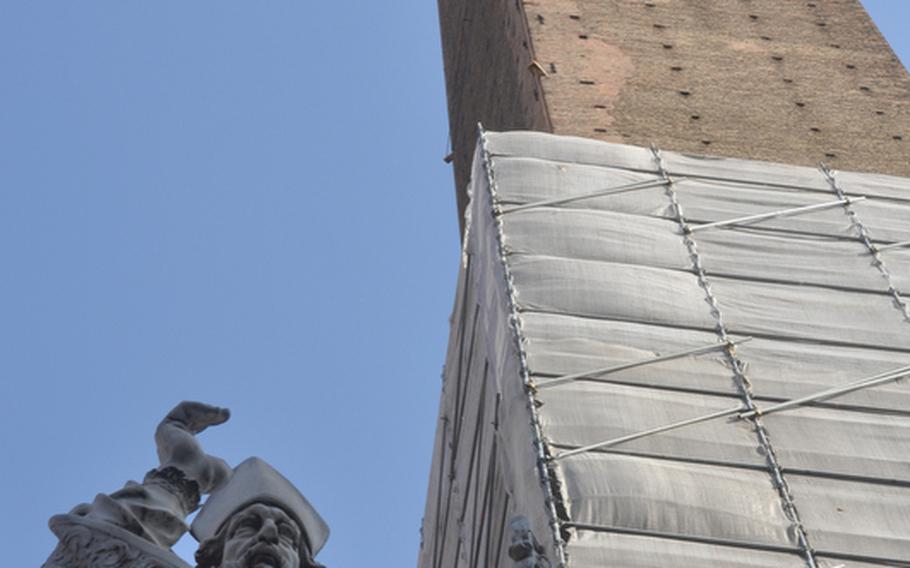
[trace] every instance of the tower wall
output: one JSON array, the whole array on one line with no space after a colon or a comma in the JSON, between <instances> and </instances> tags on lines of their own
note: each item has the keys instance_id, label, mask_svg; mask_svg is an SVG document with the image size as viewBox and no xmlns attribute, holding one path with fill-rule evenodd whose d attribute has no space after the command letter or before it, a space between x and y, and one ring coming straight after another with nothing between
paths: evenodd
<instances>
[{"instance_id":1,"label":"tower wall","mask_svg":"<svg viewBox=\"0 0 910 568\"><path fill-rule=\"evenodd\" d=\"M776 1L768 0L555 0L544 2L441 0L439 4L449 103L450 129L460 214L464 208L464 193L479 121L492 130L529 129L645 146L653 144L669 150L815 166L823 162L839 169L910 176L910 77L857 0Z\"/></svg>"}]
</instances>

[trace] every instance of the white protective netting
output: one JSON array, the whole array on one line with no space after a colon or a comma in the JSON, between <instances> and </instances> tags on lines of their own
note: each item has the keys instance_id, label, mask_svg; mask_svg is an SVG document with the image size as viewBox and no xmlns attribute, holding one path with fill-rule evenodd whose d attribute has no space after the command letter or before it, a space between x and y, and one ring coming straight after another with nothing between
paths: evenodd
<instances>
[{"instance_id":1,"label":"white protective netting","mask_svg":"<svg viewBox=\"0 0 910 568\"><path fill-rule=\"evenodd\" d=\"M472 268L462 275L453 323L453 346L474 313L482 320L471 340L486 364L472 374L457 374L455 348L450 346L443 397L443 416L474 415L481 398L499 401L495 449L478 446L494 462L507 502L495 509L497 516L528 515L555 566L561 559L562 537L568 566L678 567L840 566L852 568L910 565L910 386L901 379L751 419L732 414L585 451L576 450L731 409L753 407L760 410L790 399L809 396L910 365L910 323L902 291L910 294L910 247L886 245L910 241L910 179L729 159L703 158L583 139L524 132L483 134L476 154L465 250ZM467 496L469 473L456 471L451 482L431 480L424 530L425 550L446 491ZM452 393L459 376L465 384L490 384L462 404ZM555 378L639 362L619 371L546 385ZM485 541L464 531L445 546L475 550ZM759 221L699 229L699 225L782 211ZM716 349L655 362L648 359L713 345ZM448 566L437 552L425 553L421 566ZM453 447L443 434L437 441L434 476L444 448ZM556 472L548 480L535 441L544 440L544 462ZM746 341L726 350L721 336ZM675 201L680 205L691 242L687 243ZM564 201L613 188L617 193ZM825 207L792 214L787 211L816 205ZM499 534L498 546L508 546L508 535ZM472 565L469 555L451 565ZM874 255L868 245L885 247Z\"/></svg>"}]
</instances>

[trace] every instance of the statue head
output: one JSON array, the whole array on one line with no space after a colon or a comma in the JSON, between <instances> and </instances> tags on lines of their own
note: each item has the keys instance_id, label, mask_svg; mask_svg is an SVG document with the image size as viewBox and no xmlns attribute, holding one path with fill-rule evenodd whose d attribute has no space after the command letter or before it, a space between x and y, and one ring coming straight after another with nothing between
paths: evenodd
<instances>
[{"instance_id":1,"label":"statue head","mask_svg":"<svg viewBox=\"0 0 910 568\"><path fill-rule=\"evenodd\" d=\"M192 524L192 533L201 544L196 556L197 568L316 568L320 566L314 559L315 554L321 549L328 537L328 527L315 510L291 483L265 462L257 458L249 458L236 468L227 484L212 493Z\"/></svg>"},{"instance_id":2,"label":"statue head","mask_svg":"<svg viewBox=\"0 0 910 568\"><path fill-rule=\"evenodd\" d=\"M545 555L544 547L539 543L532 530L531 524L528 518L524 516L515 516L510 520L511 540L508 552L510 558L523 568L549 568L550 564Z\"/></svg>"}]
</instances>

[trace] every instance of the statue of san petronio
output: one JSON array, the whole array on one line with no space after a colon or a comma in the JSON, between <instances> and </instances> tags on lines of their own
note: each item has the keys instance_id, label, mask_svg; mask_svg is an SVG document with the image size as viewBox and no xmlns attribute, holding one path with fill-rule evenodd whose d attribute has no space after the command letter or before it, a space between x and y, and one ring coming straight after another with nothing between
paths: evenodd
<instances>
[{"instance_id":1,"label":"statue of san petronio","mask_svg":"<svg viewBox=\"0 0 910 568\"><path fill-rule=\"evenodd\" d=\"M230 417L229 410L195 402L181 402L159 423L155 436L160 466L147 473L142 483L130 482L114 493L98 495L91 504L80 504L69 513L53 516L48 524L60 541L42 568L191 568L170 550L188 529L200 544L196 557L197 568L321 568L314 558L328 538L328 526L295 486L263 460L253 457L232 468L222 459L204 453L195 435L209 427L223 423ZM203 495L209 496L189 528L186 524L187 516L197 510Z\"/></svg>"}]
</instances>

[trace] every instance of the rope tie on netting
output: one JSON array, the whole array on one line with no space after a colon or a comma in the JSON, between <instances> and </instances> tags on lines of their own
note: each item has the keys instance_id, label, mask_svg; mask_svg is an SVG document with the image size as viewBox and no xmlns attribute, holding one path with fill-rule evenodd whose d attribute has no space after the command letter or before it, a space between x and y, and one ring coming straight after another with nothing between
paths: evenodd
<instances>
[{"instance_id":1,"label":"rope tie on netting","mask_svg":"<svg viewBox=\"0 0 910 568\"><path fill-rule=\"evenodd\" d=\"M740 405L699 416L668 424L562 452L553 456L551 460L558 460L590 451L609 448L642 438L725 417L736 415L737 419L747 420L827 400L861 390L895 382L910 376L910 364L843 385L772 405L762 409L756 406L750 408Z\"/></svg>"},{"instance_id":2,"label":"rope tie on netting","mask_svg":"<svg viewBox=\"0 0 910 568\"><path fill-rule=\"evenodd\" d=\"M502 215L538 207L559 205L596 197L601 197L619 194L666 185L667 181L663 179L652 179L598 190L573 196L555 198L537 201L516 206L500 208L498 213Z\"/></svg>"},{"instance_id":3,"label":"rope tie on netting","mask_svg":"<svg viewBox=\"0 0 910 568\"><path fill-rule=\"evenodd\" d=\"M841 206L846 206L852 203L862 201L867 197L845 197L836 201L780 210L771 212L740 217L732 219L688 226L686 230L689 233L712 228L719 228L734 225L745 225L775 218L795 216Z\"/></svg>"},{"instance_id":4,"label":"rope tie on netting","mask_svg":"<svg viewBox=\"0 0 910 568\"><path fill-rule=\"evenodd\" d=\"M872 252L881 251L898 248L910 247L910 240L905 240L907 241L903 241L887 244L885 245L873 244L875 251L869 251Z\"/></svg>"},{"instance_id":5,"label":"rope tie on netting","mask_svg":"<svg viewBox=\"0 0 910 568\"><path fill-rule=\"evenodd\" d=\"M750 341L752 337L746 337L741 339L731 341L727 343L717 343L670 353L632 362L600 368L539 381L534 385L537 390L583 379L595 381L606 375L625 370L677 359L690 356L695 356L716 351Z\"/></svg>"},{"instance_id":6,"label":"rope tie on netting","mask_svg":"<svg viewBox=\"0 0 910 568\"><path fill-rule=\"evenodd\" d=\"M867 227L863 224L855 210L847 203L845 209L853 228L857 231L859 238L873 257L873 264L886 281L889 293L892 297L895 307L901 311L905 321L910 322L910 308L896 287L891 274L887 269L884 261L879 253L889 248L896 248L908 245L910 241L906 242L894 243L890 245L877 245L872 241ZM847 199L836 177L836 172L822 164L821 170L832 190L842 199Z\"/></svg>"},{"instance_id":7,"label":"rope tie on netting","mask_svg":"<svg viewBox=\"0 0 910 568\"><path fill-rule=\"evenodd\" d=\"M651 150L659 175L668 181L664 189L670 201L686 247L693 264L694 272L705 295L716 323L716 331L722 342L726 344L725 353L733 371L736 382L743 398L744 407L738 407L736 412L749 412L757 409L752 396L751 385L745 374L743 364L736 354L734 348L729 345L730 341L723 316L706 274L692 231L692 227L687 224L683 209L679 201L674 180L668 173L661 151L653 144ZM757 415L753 415L750 419L753 423L760 443L765 452L770 472L782 500L785 513L790 521L809 568L817 568L816 559L792 497L789 486L786 481L766 429Z\"/></svg>"},{"instance_id":8,"label":"rope tie on netting","mask_svg":"<svg viewBox=\"0 0 910 568\"><path fill-rule=\"evenodd\" d=\"M482 125L478 124L479 138L490 200L492 218L494 223L496 242L506 284L510 324L519 358L520 372L527 394L527 404L531 417L531 423L538 473L549 518L549 524L559 567L565 566L566 562L565 542L560 533L561 526L556 508L555 492L551 482L547 466L549 460L548 451L544 442L531 380L515 289L513 276L508 262L504 241L502 211L498 199L498 189L495 177L493 156L489 148L489 142Z\"/></svg>"}]
</instances>

